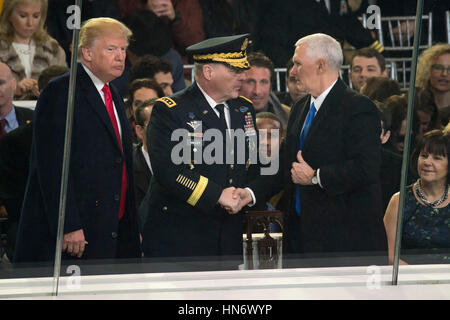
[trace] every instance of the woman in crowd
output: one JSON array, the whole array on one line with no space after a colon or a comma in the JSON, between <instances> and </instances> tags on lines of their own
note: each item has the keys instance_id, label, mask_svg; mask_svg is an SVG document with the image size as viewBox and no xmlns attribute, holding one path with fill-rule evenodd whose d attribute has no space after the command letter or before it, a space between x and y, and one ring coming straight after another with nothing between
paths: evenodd
<instances>
[{"instance_id":1,"label":"woman in crowd","mask_svg":"<svg viewBox=\"0 0 450 320\"><path fill-rule=\"evenodd\" d=\"M430 90L434 98L434 100L440 112L442 122L444 126L448 123L450 112L450 44L437 44L425 50L418 59L417 76L416 85L426 90Z\"/></svg>"},{"instance_id":2,"label":"woman in crowd","mask_svg":"<svg viewBox=\"0 0 450 320\"><path fill-rule=\"evenodd\" d=\"M439 130L432 130L422 137L412 155L411 162L419 177L417 181L406 188L401 249L426 249L429 254L428 249L445 249L450 248L450 200L448 196L449 190L449 160L448 160L450 137ZM384 219L388 242L389 262L393 262L399 201L399 193L395 193L390 201ZM405 258L399 262L403 264L408 263Z\"/></svg>"},{"instance_id":3,"label":"woman in crowd","mask_svg":"<svg viewBox=\"0 0 450 320\"><path fill-rule=\"evenodd\" d=\"M65 53L56 40L50 37L44 28L47 12L47 0L9 0L4 2L0 17L0 60L9 66L17 82L16 98L35 97L39 96L37 79L43 70L52 65L66 66L66 58Z\"/></svg>"}]
</instances>

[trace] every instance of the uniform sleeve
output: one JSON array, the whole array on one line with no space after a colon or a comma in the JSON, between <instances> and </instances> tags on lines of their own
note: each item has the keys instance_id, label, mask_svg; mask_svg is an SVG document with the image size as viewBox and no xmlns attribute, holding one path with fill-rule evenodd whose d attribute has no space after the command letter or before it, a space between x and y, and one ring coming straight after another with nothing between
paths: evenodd
<instances>
[{"instance_id":1,"label":"uniform sleeve","mask_svg":"<svg viewBox=\"0 0 450 320\"><path fill-rule=\"evenodd\" d=\"M185 202L206 212L210 211L217 203L220 197L222 191L222 187L200 174L187 163L178 163L179 154L175 152L182 142L178 140L172 142L172 133L176 134L175 130L182 128L181 120L178 120L175 114L174 106L170 107L171 104L176 104L170 98L166 98L169 103L161 102L157 102L154 106L151 117L150 124L147 130L147 145L155 179L168 192L175 195L178 199Z\"/></svg>"}]
</instances>

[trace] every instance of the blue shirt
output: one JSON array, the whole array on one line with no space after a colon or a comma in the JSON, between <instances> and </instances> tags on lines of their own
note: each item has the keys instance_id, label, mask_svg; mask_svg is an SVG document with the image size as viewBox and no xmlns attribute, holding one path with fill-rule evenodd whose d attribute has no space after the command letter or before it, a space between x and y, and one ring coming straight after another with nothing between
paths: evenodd
<instances>
[{"instance_id":1,"label":"blue shirt","mask_svg":"<svg viewBox=\"0 0 450 320\"><path fill-rule=\"evenodd\" d=\"M16 115L15 108L13 107L11 111L6 115L5 119L7 120L7 125L6 123L5 129L7 133L19 127L19 126Z\"/></svg>"}]
</instances>

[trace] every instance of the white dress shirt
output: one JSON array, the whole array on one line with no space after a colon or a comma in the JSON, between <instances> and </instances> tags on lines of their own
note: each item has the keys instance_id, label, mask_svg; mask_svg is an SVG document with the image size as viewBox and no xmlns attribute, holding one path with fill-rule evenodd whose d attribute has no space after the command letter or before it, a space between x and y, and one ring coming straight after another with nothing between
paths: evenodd
<instances>
[{"instance_id":1,"label":"white dress shirt","mask_svg":"<svg viewBox=\"0 0 450 320\"><path fill-rule=\"evenodd\" d=\"M105 98L104 94L102 90L105 84L102 80L101 80L90 71L87 67L82 64L83 67L91 79L93 83L100 95L104 104L105 104ZM122 132L120 120L118 116L118 115L115 104L113 99L113 107L115 116L117 121L119 133L119 134L122 139ZM109 83L106 83L107 84L109 85ZM106 109L106 104L105 107Z\"/></svg>"},{"instance_id":2,"label":"white dress shirt","mask_svg":"<svg viewBox=\"0 0 450 320\"><path fill-rule=\"evenodd\" d=\"M316 110L315 116L317 116L317 112L318 112L325 99L337 81L337 78L333 83L332 85L331 85L316 98L315 98L312 96L311 95L310 108L313 103ZM318 184L323 188L320 178L320 168L318 168L316 174L318 180Z\"/></svg>"},{"instance_id":3,"label":"white dress shirt","mask_svg":"<svg viewBox=\"0 0 450 320\"><path fill-rule=\"evenodd\" d=\"M197 84L200 90L204 96L210 106L218 117L220 117L220 115L219 111L215 108L218 104L222 103L225 107L224 108L224 113L228 129L231 127L230 124L230 114L229 107L226 102L222 102L218 103L205 92L197 82ZM256 199L254 193L251 189L247 187L246 189L250 192L252 199L252 203L249 203L247 206L251 207L252 206L256 203ZM227 132L231 135L230 131Z\"/></svg>"}]
</instances>

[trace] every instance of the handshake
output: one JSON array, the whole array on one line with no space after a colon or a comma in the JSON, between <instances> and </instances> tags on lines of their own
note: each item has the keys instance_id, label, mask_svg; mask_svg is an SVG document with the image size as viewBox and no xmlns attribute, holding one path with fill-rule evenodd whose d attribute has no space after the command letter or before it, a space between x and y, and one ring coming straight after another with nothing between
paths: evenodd
<instances>
[{"instance_id":1,"label":"handshake","mask_svg":"<svg viewBox=\"0 0 450 320\"><path fill-rule=\"evenodd\" d=\"M235 214L241 210L244 206L253 201L252 197L249 191L246 189L230 187L223 190L218 202L229 214Z\"/></svg>"}]
</instances>

